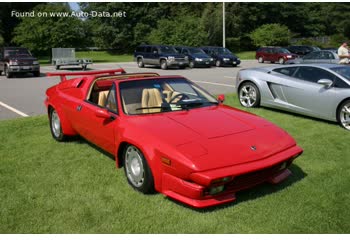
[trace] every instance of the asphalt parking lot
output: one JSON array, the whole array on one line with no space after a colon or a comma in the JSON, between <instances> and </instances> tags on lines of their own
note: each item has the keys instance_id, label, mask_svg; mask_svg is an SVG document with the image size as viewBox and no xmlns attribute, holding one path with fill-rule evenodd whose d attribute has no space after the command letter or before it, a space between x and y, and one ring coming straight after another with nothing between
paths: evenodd
<instances>
[{"instance_id":1,"label":"asphalt parking lot","mask_svg":"<svg viewBox=\"0 0 350 240\"><path fill-rule=\"evenodd\" d=\"M0 75L0 120L4 119L8 119L46 114L44 103L46 89L56 84L60 81L59 77L47 77L46 72L56 72L53 66L41 66L41 77L33 77L29 74L15 77L8 80L4 75ZM162 69L154 67L138 68L135 62L121 63L111 63L95 64L89 65L89 70L115 69L120 67L124 68L126 72L156 72L162 75L181 75L195 82L208 91L213 94L225 94L235 92L234 82L238 71L245 68L268 66L270 64L260 64L255 60L243 60L240 66L236 67L222 67L218 68L214 67L210 68L178 69L160 70ZM57 71L80 71L73 67L68 67Z\"/></svg>"}]
</instances>

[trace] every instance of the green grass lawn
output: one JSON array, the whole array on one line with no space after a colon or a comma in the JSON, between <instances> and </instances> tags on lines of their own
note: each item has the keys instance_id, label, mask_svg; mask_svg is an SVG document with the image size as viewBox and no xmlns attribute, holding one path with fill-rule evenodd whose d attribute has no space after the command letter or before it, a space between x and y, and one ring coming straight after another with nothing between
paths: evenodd
<instances>
[{"instance_id":1,"label":"green grass lawn","mask_svg":"<svg viewBox=\"0 0 350 240\"><path fill-rule=\"evenodd\" d=\"M249 110L271 121L288 131L304 150L304 154L295 161L291 168L293 175L280 185L264 184L237 194L237 201L231 204L204 210L196 210L185 206L169 199L160 194L144 195L133 190L126 182L123 169L116 170L114 160L80 138L64 143L59 143L53 140L50 134L47 117L43 116L0 121L0 233L350 233L350 160L350 133L335 124L331 123L263 108ZM226 97L226 103L240 108L236 97L231 95Z\"/></svg>"},{"instance_id":2,"label":"green grass lawn","mask_svg":"<svg viewBox=\"0 0 350 240\"><path fill-rule=\"evenodd\" d=\"M255 60L255 53L257 52L253 51L247 51L243 52L237 52L236 55L242 60Z\"/></svg>"}]
</instances>

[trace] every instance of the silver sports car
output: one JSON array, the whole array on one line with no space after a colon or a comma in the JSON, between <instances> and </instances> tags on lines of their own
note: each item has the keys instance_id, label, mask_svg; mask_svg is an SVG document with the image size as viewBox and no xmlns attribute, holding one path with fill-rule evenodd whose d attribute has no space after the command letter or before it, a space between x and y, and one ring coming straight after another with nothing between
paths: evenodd
<instances>
[{"instance_id":1,"label":"silver sports car","mask_svg":"<svg viewBox=\"0 0 350 240\"><path fill-rule=\"evenodd\" d=\"M315 51L308 54L302 57L289 60L285 62L285 64L289 64L310 63L335 63L335 64L339 63L339 59L340 60L338 55L337 52L332 51L328 50L323 50L319 51Z\"/></svg>"},{"instance_id":2,"label":"silver sports car","mask_svg":"<svg viewBox=\"0 0 350 240\"><path fill-rule=\"evenodd\" d=\"M350 131L350 66L334 64L297 64L285 66L274 66L259 68L244 69L239 71L236 82L236 87L241 105L245 107L256 107L260 105L284 110L314 117L338 122L343 127Z\"/></svg>"}]
</instances>

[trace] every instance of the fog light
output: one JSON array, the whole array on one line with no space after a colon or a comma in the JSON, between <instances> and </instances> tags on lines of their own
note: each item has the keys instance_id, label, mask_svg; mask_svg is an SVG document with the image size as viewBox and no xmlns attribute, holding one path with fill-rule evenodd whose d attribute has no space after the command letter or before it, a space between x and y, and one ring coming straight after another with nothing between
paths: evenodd
<instances>
[{"instance_id":1,"label":"fog light","mask_svg":"<svg viewBox=\"0 0 350 240\"><path fill-rule=\"evenodd\" d=\"M209 194L211 195L215 195L223 191L224 190L224 186L223 185L221 186L211 187L209 190Z\"/></svg>"}]
</instances>

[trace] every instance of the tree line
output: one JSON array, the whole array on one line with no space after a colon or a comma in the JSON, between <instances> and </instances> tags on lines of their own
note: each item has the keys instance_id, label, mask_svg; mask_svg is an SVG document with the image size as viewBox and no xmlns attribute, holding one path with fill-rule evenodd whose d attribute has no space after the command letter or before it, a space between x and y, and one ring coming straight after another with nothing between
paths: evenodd
<instances>
[{"instance_id":1,"label":"tree line","mask_svg":"<svg viewBox=\"0 0 350 240\"><path fill-rule=\"evenodd\" d=\"M146 3L98 2L80 3L81 10L85 12L126 12L123 17L103 17L87 16L83 18L54 16L46 17L26 17L20 18L11 16L11 11L58 12L65 12L69 13L72 11L67 3L25 3L0 3L0 45L13 45L24 46L41 55L47 55L53 47L73 47L77 48L96 47L102 49L112 49L119 52L131 52L138 45L142 43L150 43L197 46L202 45L222 45L222 3L203 2L181 3L152 2ZM277 45L288 44L291 37L306 37L331 36L331 45L338 46L341 41L347 40L350 35L350 3L294 2L283 3L255 2L226 2L225 6L226 18L226 44L232 51L255 50L259 45L272 43Z\"/></svg>"}]
</instances>

